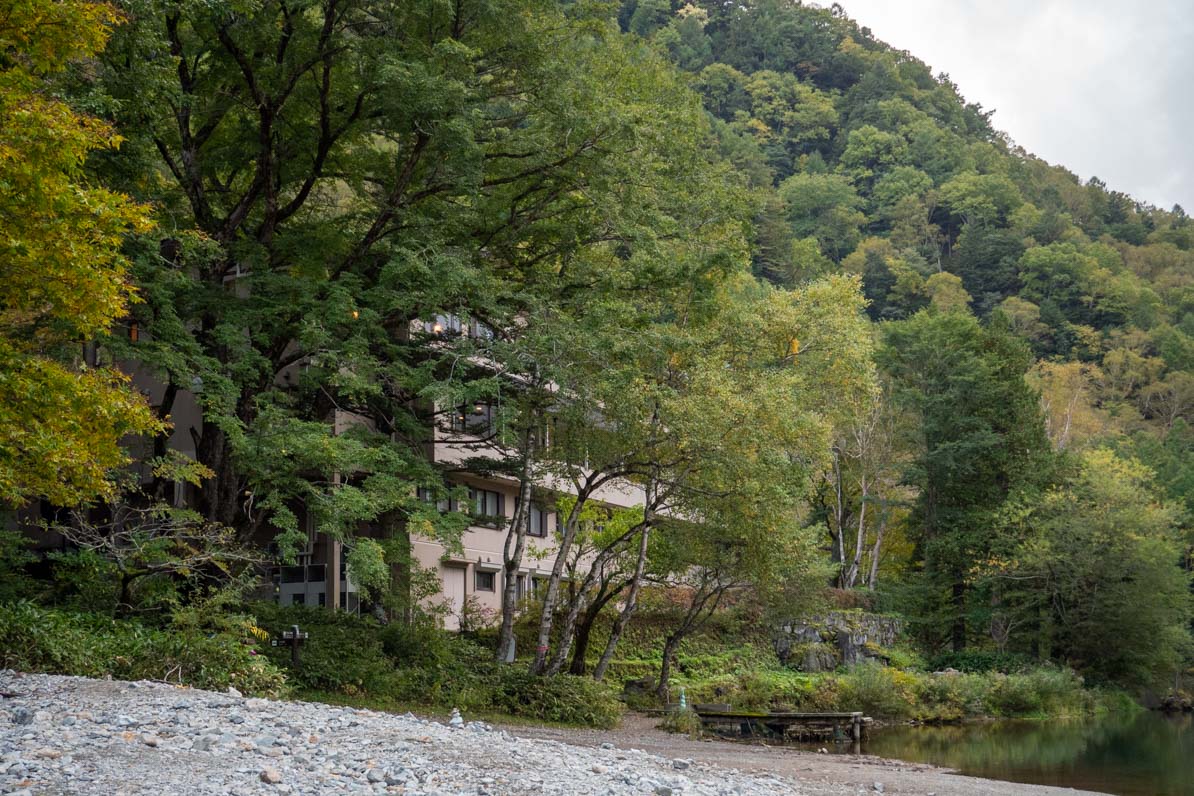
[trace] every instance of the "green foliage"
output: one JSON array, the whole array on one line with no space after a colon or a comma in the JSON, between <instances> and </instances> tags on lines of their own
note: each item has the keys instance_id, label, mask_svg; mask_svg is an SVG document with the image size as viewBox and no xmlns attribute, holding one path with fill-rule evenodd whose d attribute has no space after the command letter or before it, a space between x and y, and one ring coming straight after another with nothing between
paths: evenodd
<instances>
[{"instance_id":1,"label":"green foliage","mask_svg":"<svg viewBox=\"0 0 1194 796\"><path fill-rule=\"evenodd\" d=\"M1093 708L1090 695L1082 690L1083 679L1071 670L1044 668L1036 668L1019 675L995 675L986 699L988 709L995 715L1009 716L1042 714L1049 715L1061 715L1088 712Z\"/></svg>"},{"instance_id":2,"label":"green foliage","mask_svg":"<svg viewBox=\"0 0 1194 796\"><path fill-rule=\"evenodd\" d=\"M669 732L685 734L694 739L699 738L702 731L702 724L699 716L694 710L676 711L667 712L658 727Z\"/></svg>"},{"instance_id":3,"label":"green foliage","mask_svg":"<svg viewBox=\"0 0 1194 796\"><path fill-rule=\"evenodd\" d=\"M515 666L500 669L495 688L490 700L492 708L516 716L526 716L546 721L611 729L619 723L622 707L609 686L584 677L562 674L544 678L531 674L523 668Z\"/></svg>"},{"instance_id":4,"label":"green foliage","mask_svg":"<svg viewBox=\"0 0 1194 796\"><path fill-rule=\"evenodd\" d=\"M509 666L492 661L492 651L466 638L443 631L431 625L380 625L374 618L316 609L258 604L252 607L260 625L280 646L262 646L268 656L300 693L327 698L350 698L362 704L455 707L467 712L507 715L555 723L601 727L615 727L623 709L610 687L587 678L563 675L546 678L531 675L523 665ZM281 643L281 633L295 623L310 634L301 651L301 667L296 670L290 667L290 649Z\"/></svg>"},{"instance_id":5,"label":"green foliage","mask_svg":"<svg viewBox=\"0 0 1194 796\"><path fill-rule=\"evenodd\" d=\"M0 530L0 604L9 603L31 596L36 583L26 572L26 566L37 559L29 550L30 540L21 534L6 530Z\"/></svg>"},{"instance_id":6,"label":"green foliage","mask_svg":"<svg viewBox=\"0 0 1194 796\"><path fill-rule=\"evenodd\" d=\"M55 603L81 611L112 614L117 603L118 575L114 564L93 551L85 550L76 550L65 552L51 552L46 555L53 568L52 595Z\"/></svg>"},{"instance_id":7,"label":"green foliage","mask_svg":"<svg viewBox=\"0 0 1194 796\"><path fill-rule=\"evenodd\" d=\"M1038 397L1024 379L1031 358L1025 345L996 324L985 327L969 314L921 312L909 319L888 325L880 361L895 382L895 401L912 412L917 421L910 444L916 458L908 473L920 492L910 531L923 564L918 605L910 611L924 622L924 642L940 645L947 637L956 651L967 644L967 622L979 604L968 597L967 574L995 548L998 539L987 531L1010 492L1047 476L1048 448Z\"/></svg>"},{"instance_id":8,"label":"green foliage","mask_svg":"<svg viewBox=\"0 0 1194 796\"><path fill-rule=\"evenodd\" d=\"M202 410L185 500L214 548L271 529L285 558L315 530L348 542L348 570L373 599L408 611L424 593L389 578L410 563L408 533L456 546L467 518L418 498L416 485L447 497L443 474L426 461L423 442L442 408L504 395L493 444L506 446L550 412L560 422L541 469L566 480L590 465L627 469L675 510L651 527L650 574L691 589L693 616L676 606L667 652L636 650L616 671L670 663L682 637L714 614L727 596L758 587L800 606L834 566L855 581L864 548L877 565L928 652L974 644L1049 654L1104 682L1142 683L1176 672L1189 649L1189 521L1166 501L1194 504L1191 459L1194 228L1183 211L1154 209L1018 151L950 81L835 10L802 3L625 0L614 28L606 6L537 0L349 0L299 13L277 0L235 5L127 0L128 20L98 57L117 15L107 4L29 0L0 29L7 58L0 82L0 208L15 269L0 310L0 502L44 496L66 503L106 489L122 431L146 430L155 449L167 445L166 430L109 370L77 368L77 344L129 313L129 332L100 339L100 365L133 360L162 381L161 419L193 397ZM309 620L320 631L299 684L310 690L408 695L577 716L569 680L545 700L482 661L486 651L355 620ZM58 597L73 603L178 612L202 567L177 554L185 544L107 535L118 543L55 556ZM678 679L723 679L729 666L747 703L861 701L900 716L916 710L904 675L872 666L809 684L788 673L751 674L750 656L706 650L677 657ZM1051 684L1011 674L988 693L966 678L956 690L932 682L954 713L986 698L995 711L1049 710ZM435 338L414 322L448 313L498 329L493 338ZM811 486L824 468L838 468L838 506L804 514ZM1107 443L1153 467L1085 456L1076 472L1048 444L1074 452ZM823 562L823 528L840 538L856 524L858 559ZM142 210L98 181L152 203L171 238L151 237ZM851 436L885 467L840 464ZM874 339L890 392L875 401ZM112 126L72 112L59 95L109 117ZM1041 393L1024 382L1034 355L1059 359L1036 368ZM50 81L45 73L84 56L89 66ZM584 544L617 546L614 522ZM173 478L155 467L153 492L164 496ZM469 603L468 624L489 624ZM143 300L130 308L130 275Z\"/></svg>"},{"instance_id":9,"label":"green foliage","mask_svg":"<svg viewBox=\"0 0 1194 796\"><path fill-rule=\"evenodd\" d=\"M278 646L263 647L270 659L280 668L286 670L289 681L299 688L307 690L336 692L349 695L372 692L385 692L393 667L384 653L379 624L372 618L299 607L280 607L267 603L253 605L260 626L269 633L271 642L277 642ZM300 650L301 664L297 670L290 667L290 651L281 634L295 624L310 634Z\"/></svg>"},{"instance_id":10,"label":"green foliage","mask_svg":"<svg viewBox=\"0 0 1194 796\"><path fill-rule=\"evenodd\" d=\"M79 342L105 333L125 312L135 297L128 278L129 263L120 248L125 232L149 230L147 210L124 195L95 185L82 171L89 154L117 148L122 139L109 124L80 113L61 100L53 79L71 64L96 58L122 15L112 4L79 0L26 0L8 6L0 23L0 197L0 258L4 273L0 285L0 505L15 506L43 497L60 505L74 505L111 491L107 471L129 461L119 442L127 434L158 433L165 427L119 372L79 361Z\"/></svg>"},{"instance_id":11,"label":"green foliage","mask_svg":"<svg viewBox=\"0 0 1194 796\"><path fill-rule=\"evenodd\" d=\"M1033 663L1031 658L1020 653L973 649L969 649L957 652L947 652L933 656L928 667L934 670L952 669L966 673L985 673L989 672L1016 673L1030 668Z\"/></svg>"},{"instance_id":12,"label":"green foliage","mask_svg":"<svg viewBox=\"0 0 1194 796\"><path fill-rule=\"evenodd\" d=\"M911 674L874 663L864 663L854 667L839 678L838 700L840 705L854 705L853 710L861 710L875 717L903 718L912 717L917 707L917 692L918 678Z\"/></svg>"},{"instance_id":13,"label":"green foliage","mask_svg":"<svg viewBox=\"0 0 1194 796\"><path fill-rule=\"evenodd\" d=\"M836 673L810 674L779 670L756 669L685 681L690 703L725 702L740 710L862 711L877 718L946 721L994 716L1011 717L1066 716L1089 714L1105 705L1119 704L1116 694L1102 695L1084 689L1082 679L1071 670L1036 667L1013 674L998 673L936 674L894 668L870 661Z\"/></svg>"},{"instance_id":14,"label":"green foliage","mask_svg":"<svg viewBox=\"0 0 1194 796\"><path fill-rule=\"evenodd\" d=\"M0 667L93 677L110 676L119 679L157 679L217 690L233 686L245 693L274 697L286 692L284 674L259 652L260 641L250 620L242 619L231 629L213 634L204 629L152 628L134 621L39 607L25 601L0 606Z\"/></svg>"},{"instance_id":15,"label":"green foliage","mask_svg":"<svg viewBox=\"0 0 1194 796\"><path fill-rule=\"evenodd\" d=\"M1174 565L1183 556L1176 507L1162 501L1151 483L1152 473L1137 461L1120 458L1107 449L1094 449L1082 455L1080 465L1060 486L1025 500L1008 513L1017 532L1003 562L989 574L996 583L1011 575L1004 589L1018 618L1048 616L1051 624L1040 636L1058 656L1098 681L1132 687L1167 682L1190 652L1187 628L1192 616L1189 573Z\"/></svg>"}]
</instances>

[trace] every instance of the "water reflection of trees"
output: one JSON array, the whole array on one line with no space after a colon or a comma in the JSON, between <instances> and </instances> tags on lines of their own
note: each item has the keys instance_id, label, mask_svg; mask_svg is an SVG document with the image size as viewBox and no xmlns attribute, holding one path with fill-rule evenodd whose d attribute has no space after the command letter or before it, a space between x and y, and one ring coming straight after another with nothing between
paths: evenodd
<instances>
[{"instance_id":1,"label":"water reflection of trees","mask_svg":"<svg viewBox=\"0 0 1194 796\"><path fill-rule=\"evenodd\" d=\"M866 753L900 759L930 762L972 774L1078 786L1097 784L1125 793L1194 794L1194 725L1190 716L1168 718L1149 713L1126 715L1116 714L1092 720L1058 721L1010 721L935 727L903 727L877 731L867 744Z\"/></svg>"},{"instance_id":2,"label":"water reflection of trees","mask_svg":"<svg viewBox=\"0 0 1194 796\"><path fill-rule=\"evenodd\" d=\"M1098 723L1017 721L1013 722L991 722L933 727L900 728L878 733L866 750L872 754L927 761L960 769L1023 768L1050 767L1064 764L1077 758L1093 743L1102 743L1119 731L1119 727Z\"/></svg>"}]
</instances>

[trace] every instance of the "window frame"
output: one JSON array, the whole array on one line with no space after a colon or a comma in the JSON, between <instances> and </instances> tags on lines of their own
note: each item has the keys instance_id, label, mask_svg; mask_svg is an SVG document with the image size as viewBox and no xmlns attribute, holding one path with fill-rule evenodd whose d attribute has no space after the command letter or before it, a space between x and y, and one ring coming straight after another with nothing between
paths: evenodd
<instances>
[{"instance_id":1,"label":"window frame","mask_svg":"<svg viewBox=\"0 0 1194 796\"><path fill-rule=\"evenodd\" d=\"M469 512L475 523L488 527L497 527L505 518L505 495L500 491L478 487L469 486ZM489 503L492 497L493 503Z\"/></svg>"}]
</instances>

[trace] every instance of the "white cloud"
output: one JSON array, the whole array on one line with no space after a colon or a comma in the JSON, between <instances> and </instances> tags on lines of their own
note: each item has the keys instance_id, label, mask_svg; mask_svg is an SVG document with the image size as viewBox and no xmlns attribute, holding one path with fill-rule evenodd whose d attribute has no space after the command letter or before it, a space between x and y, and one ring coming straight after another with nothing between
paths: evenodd
<instances>
[{"instance_id":1,"label":"white cloud","mask_svg":"<svg viewBox=\"0 0 1194 796\"><path fill-rule=\"evenodd\" d=\"M1190 91L1194 76L1194 4L1186 0L1160 0L1146 4L1090 0L1007 0L1001 3L954 0L842 0L848 14L878 38L927 62L935 72L947 72L967 100L995 110L994 124L1030 152L1072 170L1084 179L1096 174L1113 189L1126 191L1137 199L1167 207L1177 202L1194 209L1194 148L1188 143L1194 122Z\"/></svg>"}]
</instances>

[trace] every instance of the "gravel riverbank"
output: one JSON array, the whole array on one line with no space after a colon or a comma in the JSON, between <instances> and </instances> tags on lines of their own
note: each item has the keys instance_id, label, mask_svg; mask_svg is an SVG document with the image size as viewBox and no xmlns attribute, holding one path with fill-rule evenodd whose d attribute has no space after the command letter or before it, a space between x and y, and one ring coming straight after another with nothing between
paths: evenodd
<instances>
[{"instance_id":1,"label":"gravel riverbank","mask_svg":"<svg viewBox=\"0 0 1194 796\"><path fill-rule=\"evenodd\" d=\"M387 793L404 794L557 794L627 794L728 796L734 794L831 796L876 792L979 796L987 794L1073 794L1079 791L1001 783L955 776L938 769L879 761L850 764L807 754L770 755L760 750L728 744L705 744L659 733L639 719L612 733L531 728L509 731L474 722L457 728L424 719L310 703L270 701L144 682L132 683L0 671L0 793L30 796L77 794L169 794L173 796L279 794Z\"/></svg>"}]
</instances>

